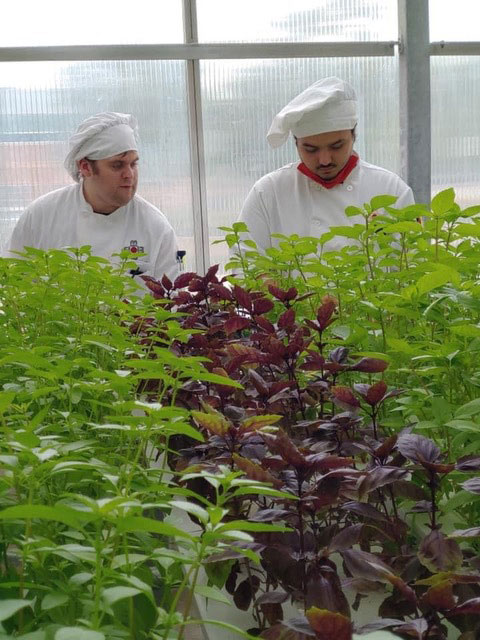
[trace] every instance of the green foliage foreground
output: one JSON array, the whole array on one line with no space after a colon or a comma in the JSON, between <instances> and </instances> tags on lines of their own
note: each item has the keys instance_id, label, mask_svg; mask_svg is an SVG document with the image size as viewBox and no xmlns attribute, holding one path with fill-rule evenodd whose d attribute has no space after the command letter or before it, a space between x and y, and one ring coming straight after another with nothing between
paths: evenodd
<instances>
[{"instance_id":1,"label":"green foliage foreground","mask_svg":"<svg viewBox=\"0 0 480 640\"><path fill-rule=\"evenodd\" d=\"M166 390L173 399L177 388L192 380L217 381L219 377L206 372L199 358L178 358L169 351L170 341L186 339L172 312L165 311L150 297L138 298L135 284L85 248L69 252L29 250L25 259L0 260L0 486L0 637L34 640L182 639L186 624L196 623L190 614L193 594L225 601L219 589L196 584L204 557L252 539L249 532L273 529L267 524L225 521L224 505L250 482L225 468L212 480L213 498L198 507L199 496L178 486L166 472L158 453L168 449L169 437L181 434L199 442L204 438L188 421L188 412L162 401ZM132 335L129 328L148 311L162 328L161 345L145 349ZM194 514L203 525L196 534L183 531L168 522L174 498L176 507ZM156 379L157 395L154 403L138 395L139 380ZM222 621L213 623L227 628L226 634L235 635L233 627ZM255 492L272 491L257 484Z\"/></svg>"},{"instance_id":2,"label":"green foliage foreground","mask_svg":"<svg viewBox=\"0 0 480 640\"><path fill-rule=\"evenodd\" d=\"M0 447L0 637L36 640L107 640L119 638L182 640L187 626L198 623L191 615L193 595L228 602L221 588L233 563L207 562L208 557L245 558L260 568L257 542L265 532L280 534L299 524L290 516L272 525L241 512L247 495L297 510L293 492L266 486L258 465L242 461L247 480L218 446L217 422L230 437L232 419L254 428L274 452L280 431L252 415L255 393L268 401L279 393L264 390L257 363L232 364L232 374L249 393L243 407L246 416L219 416L231 388L239 399L241 385L211 363L211 343L223 330L234 347L249 338L245 327L264 312L263 331L276 333L278 348L289 347L291 326L324 321L316 312L328 305L327 331L306 351L295 352L301 374L289 371L299 393L277 397L277 403L300 402L300 412L281 415L283 422L327 418L339 407L355 419L359 398L327 377L338 368L349 386L361 379L377 390L387 384L399 390L373 417L373 435L379 429L392 448L401 431L408 442L423 435L436 442L444 457L428 445L435 462L402 448L412 470L411 486L418 485L422 463L430 471L433 507L406 499L400 505L410 528L405 534L413 547L426 538L435 555L432 571L442 583L429 589L430 607L473 616L476 627L480 609L479 586L456 600L459 579L477 582L480 488L474 477L465 482L465 474L479 471L480 392L480 303L479 270L480 206L460 211L451 189L435 197L430 210L419 205L396 211L393 198L379 195L361 211L355 208L346 213L364 215L365 224L331 230L323 238L278 237L278 245L262 256L242 235L245 229L240 223L227 230L226 242L233 248L248 247L231 260L233 289L214 282L215 274L184 279L190 291L182 299L214 322L192 351L199 327L177 311L181 305L161 302L171 296L171 283L151 284L152 296L140 296L133 280L102 259L90 256L87 248L66 252L29 250L24 259L0 260L0 421L3 432ZM179 441L187 441L198 460L198 444L215 457L215 471L191 467L186 474L168 469L164 460ZM325 638L326 623L343 626L346 638L351 638L351 622L324 608L310 609L295 633ZM348 515L332 523L332 541L350 558L361 527L350 523ZM443 632L434 620L425 622L417 612L405 634L416 630L423 640ZM171 514L174 506L192 517L192 529L180 530ZM438 573L444 555L434 535L454 554L450 574ZM326 242L336 235L348 237L352 244L338 251L327 251ZM262 632L264 638L295 637L279 623ZM225 639L241 634L224 620L211 622L225 628ZM364 475L365 454L356 451L355 473ZM405 584L389 573L387 583L410 594ZM254 312L261 296L270 298L263 312ZM202 398L209 401L192 415L187 410ZM395 501L385 498L385 516L393 522L390 510ZM308 404L315 396L301 395L312 388L322 402ZM374 581L386 582L371 558L375 568ZM253 394L245 383L248 375L257 388ZM210 583L198 584L203 568ZM202 492L195 493L196 480L201 480ZM319 441L319 465L325 453ZM387 449L381 465L390 464ZM417 581L420 591L431 583ZM356 387L368 395L367 384ZM328 359L330 374L322 369Z\"/></svg>"}]
</instances>

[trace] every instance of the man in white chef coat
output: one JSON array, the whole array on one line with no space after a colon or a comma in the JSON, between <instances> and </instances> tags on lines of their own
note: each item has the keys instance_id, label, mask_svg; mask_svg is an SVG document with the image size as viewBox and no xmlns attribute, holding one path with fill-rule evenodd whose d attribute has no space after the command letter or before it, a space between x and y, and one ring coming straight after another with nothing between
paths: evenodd
<instances>
[{"instance_id":1,"label":"man in white chef coat","mask_svg":"<svg viewBox=\"0 0 480 640\"><path fill-rule=\"evenodd\" d=\"M108 258L126 249L133 255L146 253L138 259L136 273L161 278L165 272L171 279L177 275L177 245L175 233L164 215L154 206L136 194L138 178L138 139L136 118L128 113L104 112L91 117L82 122L70 139L70 150L63 164L75 183L41 196L27 207L14 228L8 247L7 255L11 256L27 247L46 249L91 245L92 254Z\"/></svg>"},{"instance_id":2,"label":"man in white chef coat","mask_svg":"<svg viewBox=\"0 0 480 640\"><path fill-rule=\"evenodd\" d=\"M361 160L353 149L357 122L357 103L355 93L350 84L335 77L329 77L314 83L291 101L275 116L267 136L268 143L275 148L285 143L291 133L294 137L300 161L296 161L266 175L256 182L248 195L238 219L247 224L249 231L259 250L263 251L279 241L271 238L272 233L292 235L320 237L333 226L349 226L364 221L361 216L347 217L344 209L349 206L362 206L375 196L386 194L397 196L396 207L404 207L414 203L412 191L396 174ZM337 236L325 244L325 250L338 249L350 242L347 238Z\"/></svg>"}]
</instances>

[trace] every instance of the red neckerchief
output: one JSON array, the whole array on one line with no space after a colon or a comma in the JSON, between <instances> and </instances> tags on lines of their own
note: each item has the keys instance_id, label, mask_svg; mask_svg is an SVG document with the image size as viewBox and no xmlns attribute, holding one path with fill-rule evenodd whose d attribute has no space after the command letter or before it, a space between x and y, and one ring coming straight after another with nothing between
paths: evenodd
<instances>
[{"instance_id":1,"label":"red neckerchief","mask_svg":"<svg viewBox=\"0 0 480 640\"><path fill-rule=\"evenodd\" d=\"M331 189L339 184L343 183L348 176L356 166L359 159L356 154L352 154L344 167L333 179L329 180L323 179L308 169L303 162L298 165L297 169L309 178L320 184L327 189Z\"/></svg>"}]
</instances>

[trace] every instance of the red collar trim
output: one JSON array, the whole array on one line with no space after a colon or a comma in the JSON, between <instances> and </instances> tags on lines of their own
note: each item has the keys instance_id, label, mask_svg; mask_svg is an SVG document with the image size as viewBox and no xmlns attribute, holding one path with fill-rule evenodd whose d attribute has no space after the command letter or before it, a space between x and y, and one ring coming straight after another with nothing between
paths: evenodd
<instances>
[{"instance_id":1,"label":"red collar trim","mask_svg":"<svg viewBox=\"0 0 480 640\"><path fill-rule=\"evenodd\" d=\"M303 162L298 165L297 169L309 178L320 184L327 189L330 189L344 182L345 180L356 166L359 160L358 155L352 154L343 169L331 180L325 180L309 170Z\"/></svg>"}]
</instances>

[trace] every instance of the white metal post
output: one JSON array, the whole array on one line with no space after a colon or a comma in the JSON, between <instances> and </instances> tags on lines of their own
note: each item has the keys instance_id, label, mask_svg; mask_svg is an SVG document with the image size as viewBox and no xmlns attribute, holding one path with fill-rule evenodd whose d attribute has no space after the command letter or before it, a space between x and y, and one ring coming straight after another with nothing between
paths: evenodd
<instances>
[{"instance_id":1,"label":"white metal post","mask_svg":"<svg viewBox=\"0 0 480 640\"><path fill-rule=\"evenodd\" d=\"M430 95L430 56L428 0L398 0L399 34L400 44L399 48L400 126L400 140L401 174L412 189L417 203L429 203L431 196L431 118Z\"/></svg>"},{"instance_id":2,"label":"white metal post","mask_svg":"<svg viewBox=\"0 0 480 640\"><path fill-rule=\"evenodd\" d=\"M202 111L200 77L200 61L196 59L188 59L186 63L187 67L187 104L188 112L191 166L194 244L196 256L196 269L198 273L204 274L210 265L209 240L206 186ZM198 43L198 37L196 7L196 0L183 0L183 15L185 44L189 45Z\"/></svg>"}]
</instances>

